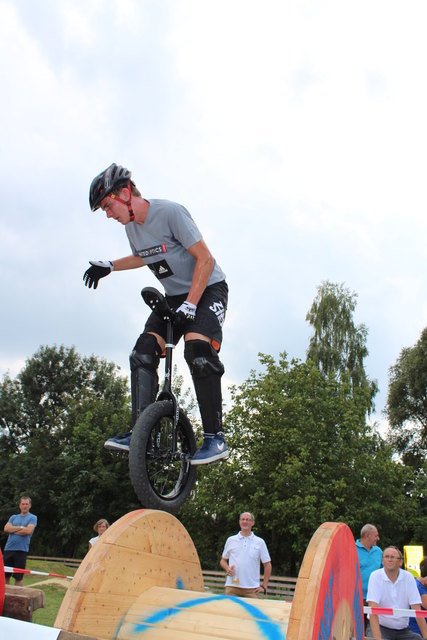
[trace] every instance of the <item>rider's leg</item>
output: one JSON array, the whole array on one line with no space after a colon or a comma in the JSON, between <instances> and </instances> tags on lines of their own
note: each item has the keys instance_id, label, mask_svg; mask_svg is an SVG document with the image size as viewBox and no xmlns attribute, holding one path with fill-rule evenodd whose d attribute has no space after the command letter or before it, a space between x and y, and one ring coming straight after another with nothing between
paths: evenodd
<instances>
[{"instance_id":1,"label":"rider's leg","mask_svg":"<svg viewBox=\"0 0 427 640\"><path fill-rule=\"evenodd\" d=\"M139 338L130 356L131 382L132 416L132 424L134 426L139 416L146 407L154 401L158 390L158 376L157 371L161 354L161 350L154 335L147 333L143 333Z\"/></svg>"},{"instance_id":2,"label":"rider's leg","mask_svg":"<svg viewBox=\"0 0 427 640\"><path fill-rule=\"evenodd\" d=\"M221 377L224 372L224 367L209 341L201 339L190 339L185 342L184 357L189 367L192 377L200 410L204 432L204 441L202 447L196 452L191 461L193 465L207 464L228 456L228 451L222 430L222 404Z\"/></svg>"},{"instance_id":3,"label":"rider's leg","mask_svg":"<svg viewBox=\"0 0 427 640\"><path fill-rule=\"evenodd\" d=\"M158 388L158 376L157 371L162 351L155 336L150 333L144 333L140 335L130 356L131 380L132 418L132 424L135 425L137 419L144 409L155 400ZM110 450L125 452L129 451L131 432L127 432L124 436L117 436L109 439L104 443L104 447Z\"/></svg>"}]
</instances>

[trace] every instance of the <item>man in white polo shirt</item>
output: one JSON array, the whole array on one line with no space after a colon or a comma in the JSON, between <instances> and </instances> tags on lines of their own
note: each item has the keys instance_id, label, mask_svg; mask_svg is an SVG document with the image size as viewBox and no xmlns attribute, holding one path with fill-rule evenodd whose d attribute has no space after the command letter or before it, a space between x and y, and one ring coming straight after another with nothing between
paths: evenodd
<instances>
[{"instance_id":1,"label":"man in white polo shirt","mask_svg":"<svg viewBox=\"0 0 427 640\"><path fill-rule=\"evenodd\" d=\"M396 609L421 609L421 598L417 588L415 580L411 573L402 569L402 555L398 547L390 546L383 550L383 568L374 571L370 576L368 586L367 599L369 607L378 607ZM412 631L409 627L409 617L401 617L390 615L382 615L370 614L370 620L371 636L376 640L420 640L420 636ZM423 638L427 640L427 625L425 619L417 618L418 625Z\"/></svg>"},{"instance_id":2,"label":"man in white polo shirt","mask_svg":"<svg viewBox=\"0 0 427 640\"><path fill-rule=\"evenodd\" d=\"M220 564L226 573L225 594L256 598L260 592L267 593L268 582L272 571L271 559L265 541L251 532L255 522L253 515L246 511L239 516L240 531L238 534L229 537L226 541ZM263 583L260 587L260 561L264 566Z\"/></svg>"}]
</instances>

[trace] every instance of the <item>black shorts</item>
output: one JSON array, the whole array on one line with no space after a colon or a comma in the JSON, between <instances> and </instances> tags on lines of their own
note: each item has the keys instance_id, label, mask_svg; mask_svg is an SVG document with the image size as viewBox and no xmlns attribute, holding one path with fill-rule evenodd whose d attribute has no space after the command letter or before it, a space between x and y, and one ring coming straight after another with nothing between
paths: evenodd
<instances>
[{"instance_id":1,"label":"black shorts","mask_svg":"<svg viewBox=\"0 0 427 640\"><path fill-rule=\"evenodd\" d=\"M227 308L228 298L228 287L225 281L221 281L206 288L198 304L195 320L190 322L179 331L174 331L174 345L178 342L183 335L191 331L209 337L214 348L219 351L222 341L222 327L224 323ZM153 312L149 316L144 329L144 333L151 332L156 333L166 340L166 323ZM188 293L175 296L166 296L168 303L172 309L176 310L187 298Z\"/></svg>"},{"instance_id":2,"label":"black shorts","mask_svg":"<svg viewBox=\"0 0 427 640\"><path fill-rule=\"evenodd\" d=\"M23 551L13 550L4 551L3 558L4 566L7 566L16 568L25 569L26 566L27 552ZM13 574L16 581L21 581L23 578L23 574L16 573ZM8 578L12 575L10 572L5 572L5 577Z\"/></svg>"}]
</instances>

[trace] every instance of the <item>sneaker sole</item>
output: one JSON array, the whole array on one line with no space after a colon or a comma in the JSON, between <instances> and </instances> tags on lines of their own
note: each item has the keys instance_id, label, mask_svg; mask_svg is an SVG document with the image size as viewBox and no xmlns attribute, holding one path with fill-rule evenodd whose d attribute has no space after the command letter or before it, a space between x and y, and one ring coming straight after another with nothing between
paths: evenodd
<instances>
[{"instance_id":1,"label":"sneaker sole","mask_svg":"<svg viewBox=\"0 0 427 640\"><path fill-rule=\"evenodd\" d=\"M105 443L104 446L106 449L114 452L115 451L125 452L129 453L129 446L117 444L111 444Z\"/></svg>"},{"instance_id":2,"label":"sneaker sole","mask_svg":"<svg viewBox=\"0 0 427 640\"><path fill-rule=\"evenodd\" d=\"M200 460L195 460L191 459L190 462L191 465L194 466L209 464L218 460L223 459L228 457L229 453L228 449L227 451L217 454L214 456Z\"/></svg>"}]
</instances>

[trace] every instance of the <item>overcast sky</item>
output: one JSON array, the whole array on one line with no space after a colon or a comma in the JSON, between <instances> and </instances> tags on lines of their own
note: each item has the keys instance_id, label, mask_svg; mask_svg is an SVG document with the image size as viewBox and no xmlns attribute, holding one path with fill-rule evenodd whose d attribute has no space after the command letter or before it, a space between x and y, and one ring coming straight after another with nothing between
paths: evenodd
<instances>
[{"instance_id":1,"label":"overcast sky","mask_svg":"<svg viewBox=\"0 0 427 640\"><path fill-rule=\"evenodd\" d=\"M88 208L88 191L91 179L113 161L128 167L144 196L176 200L189 208L213 254L225 272L231 290L221 358L226 366L224 385L243 382L258 364L258 352L304 359L311 331L304 318L323 279L341 283L359 295L355 321L369 328L367 374L379 382L376 420L382 420L390 368L402 348L414 345L427 323L426 246L427 163L426 2L414 0L325 1L245 0L0 0L1 135L1 331L0 374L16 375L41 344L74 346L82 354L94 354L116 362L127 376L128 355L148 315L139 294L141 287L158 284L148 269L111 274L95 291L84 288L82 277L90 259L114 259L130 253L123 227ZM182 374L187 370L179 347L176 358Z\"/></svg>"}]
</instances>

